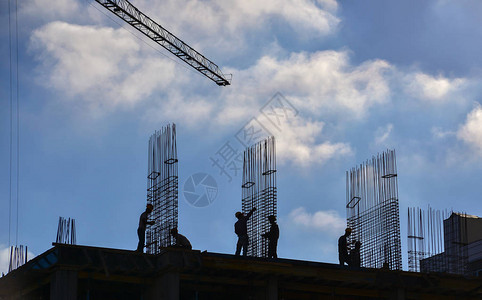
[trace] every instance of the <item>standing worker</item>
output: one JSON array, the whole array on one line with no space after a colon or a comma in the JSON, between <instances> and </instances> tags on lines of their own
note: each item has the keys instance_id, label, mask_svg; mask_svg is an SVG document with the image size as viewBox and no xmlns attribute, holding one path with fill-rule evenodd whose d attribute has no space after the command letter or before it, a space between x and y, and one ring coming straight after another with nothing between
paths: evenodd
<instances>
[{"instance_id":1,"label":"standing worker","mask_svg":"<svg viewBox=\"0 0 482 300\"><path fill-rule=\"evenodd\" d=\"M148 221L148 215L152 212L153 208L153 204L146 204L146 209L140 216L139 222L139 226L137 231L139 240L137 248L137 250L135 251L143 253L143 250L145 242L145 236L146 226L155 224L155 222L153 221Z\"/></svg>"},{"instance_id":2,"label":"standing worker","mask_svg":"<svg viewBox=\"0 0 482 300\"><path fill-rule=\"evenodd\" d=\"M361 264L360 251L361 246L361 242L360 241L356 241L354 245L354 249L351 250L349 256L350 259L348 260L350 261L349 266L353 267L354 268L360 268Z\"/></svg>"},{"instance_id":3,"label":"standing worker","mask_svg":"<svg viewBox=\"0 0 482 300\"><path fill-rule=\"evenodd\" d=\"M342 267L346 261L347 264L350 264L349 260L347 242L347 237L351 235L352 229L350 228L346 228L345 230L345 234L340 237L338 241L339 262Z\"/></svg>"},{"instance_id":4,"label":"standing worker","mask_svg":"<svg viewBox=\"0 0 482 300\"><path fill-rule=\"evenodd\" d=\"M241 249L242 247L243 251L243 256L247 256L247 248L249 244L249 238L247 232L247 222L248 220L256 209L257 208L253 207L246 216L241 212L237 211L235 215L238 220L235 224L235 233L237 234L238 238L235 255L240 255Z\"/></svg>"},{"instance_id":5,"label":"standing worker","mask_svg":"<svg viewBox=\"0 0 482 300\"><path fill-rule=\"evenodd\" d=\"M192 248L191 244L187 238L183 235L178 233L178 229L176 228L174 228L170 230L171 235L176 239L176 243L174 246L174 247L192 250Z\"/></svg>"},{"instance_id":6,"label":"standing worker","mask_svg":"<svg viewBox=\"0 0 482 300\"><path fill-rule=\"evenodd\" d=\"M262 237L268 238L269 242L268 243L268 258L277 258L277 245L279 237L279 227L277 223L276 222L276 217L273 215L269 215L268 219L271 225L270 230L262 235Z\"/></svg>"}]
</instances>

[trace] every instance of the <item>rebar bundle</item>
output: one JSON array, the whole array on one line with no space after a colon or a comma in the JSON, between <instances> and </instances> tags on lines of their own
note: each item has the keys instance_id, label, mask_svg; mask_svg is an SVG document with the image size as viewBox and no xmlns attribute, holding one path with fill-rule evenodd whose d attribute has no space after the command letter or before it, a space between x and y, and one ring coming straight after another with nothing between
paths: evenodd
<instances>
[{"instance_id":1,"label":"rebar bundle","mask_svg":"<svg viewBox=\"0 0 482 300\"><path fill-rule=\"evenodd\" d=\"M408 246L408 265L409 271L416 272L420 272L420 260L443 253L444 249L443 224L443 220L447 218L447 212L445 211L435 210L429 206L427 211L414 207L408 208L408 234L407 238ZM431 262L436 263L436 258Z\"/></svg>"},{"instance_id":2,"label":"rebar bundle","mask_svg":"<svg viewBox=\"0 0 482 300\"><path fill-rule=\"evenodd\" d=\"M242 193L242 210L245 215L254 207L258 208L251 217L248 222L248 235L250 240L247 253L249 256L260 257L268 257L268 240L260 236L269 230L270 224L267 217L271 215L276 217L277 213L277 198L276 175L276 146L274 137L270 137L248 148L244 152L243 170Z\"/></svg>"},{"instance_id":3,"label":"rebar bundle","mask_svg":"<svg viewBox=\"0 0 482 300\"><path fill-rule=\"evenodd\" d=\"M468 230L468 219L475 217L463 213L435 210L430 207L425 211L419 208L408 208L408 241L409 271L420 272L438 272L465 275L468 269L468 238L467 234Z\"/></svg>"},{"instance_id":4,"label":"rebar bundle","mask_svg":"<svg viewBox=\"0 0 482 300\"><path fill-rule=\"evenodd\" d=\"M391 270L400 270L402 266L399 210L398 187L395 150L388 150L361 165L352 169L346 173L346 194L347 226L352 228L352 233L348 240L350 244L359 240L361 244L360 254L362 267L380 268L387 265Z\"/></svg>"},{"instance_id":5,"label":"rebar bundle","mask_svg":"<svg viewBox=\"0 0 482 300\"><path fill-rule=\"evenodd\" d=\"M12 246L10 247L9 260L9 265L8 272L10 272L16 269L21 266L27 262L27 246L19 245L21 246Z\"/></svg>"},{"instance_id":6,"label":"rebar bundle","mask_svg":"<svg viewBox=\"0 0 482 300\"><path fill-rule=\"evenodd\" d=\"M70 244L75 245L76 243L76 232L75 219L71 219L71 218L66 219L62 217L59 217L58 228L57 232L56 243L65 244Z\"/></svg>"},{"instance_id":7,"label":"rebar bundle","mask_svg":"<svg viewBox=\"0 0 482 300\"><path fill-rule=\"evenodd\" d=\"M156 223L148 227L146 233L146 239L147 253L156 254L160 252L160 247L165 247L175 244L170 234L170 229L178 227L178 163L176 139L176 124L168 125L155 132L149 139L148 158L148 172L147 203L153 205L153 210L149 216L149 221L153 221Z\"/></svg>"}]
</instances>

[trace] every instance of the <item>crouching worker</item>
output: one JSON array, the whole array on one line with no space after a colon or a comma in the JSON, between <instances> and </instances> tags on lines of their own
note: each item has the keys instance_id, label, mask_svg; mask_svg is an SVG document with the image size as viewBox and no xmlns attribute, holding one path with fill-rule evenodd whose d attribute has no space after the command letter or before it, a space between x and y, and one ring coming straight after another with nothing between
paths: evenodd
<instances>
[{"instance_id":1,"label":"crouching worker","mask_svg":"<svg viewBox=\"0 0 482 300\"><path fill-rule=\"evenodd\" d=\"M176 243L174 246L174 247L192 250L192 248L191 244L188 239L184 236L178 233L178 229L176 228L174 228L170 230L171 235L176 239Z\"/></svg>"}]
</instances>

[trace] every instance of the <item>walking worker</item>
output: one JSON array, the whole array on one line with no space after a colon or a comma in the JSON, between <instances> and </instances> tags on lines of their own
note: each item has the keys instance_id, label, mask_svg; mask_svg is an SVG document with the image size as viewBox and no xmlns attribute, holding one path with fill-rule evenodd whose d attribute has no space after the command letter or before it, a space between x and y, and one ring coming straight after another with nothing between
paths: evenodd
<instances>
[{"instance_id":1,"label":"walking worker","mask_svg":"<svg viewBox=\"0 0 482 300\"><path fill-rule=\"evenodd\" d=\"M171 235L176 239L176 244L173 246L180 248L192 250L192 248L191 244L187 238L183 235L178 233L178 229L176 228L174 228L170 230Z\"/></svg>"},{"instance_id":2,"label":"walking worker","mask_svg":"<svg viewBox=\"0 0 482 300\"><path fill-rule=\"evenodd\" d=\"M345 234L341 236L338 240L339 264L343 266L345 262L350 265L349 260L347 242L347 237L351 235L352 229L350 228L346 228L345 230Z\"/></svg>"},{"instance_id":3,"label":"walking worker","mask_svg":"<svg viewBox=\"0 0 482 300\"><path fill-rule=\"evenodd\" d=\"M137 248L137 250L135 251L143 253L143 250L145 242L145 233L147 225L152 225L156 223L153 221L148 221L148 215L152 212L153 208L152 204L147 204L146 206L146 210L140 215L139 222L139 226L137 231L139 240Z\"/></svg>"},{"instance_id":4,"label":"walking worker","mask_svg":"<svg viewBox=\"0 0 482 300\"><path fill-rule=\"evenodd\" d=\"M247 248L249 244L249 238L247 232L247 222L253 213L256 209L257 208L253 207L246 216L241 212L236 212L235 215L238 220L234 225L235 229L235 233L237 234L238 238L235 255L240 255L241 249L242 247L243 251L243 256L247 256Z\"/></svg>"},{"instance_id":5,"label":"walking worker","mask_svg":"<svg viewBox=\"0 0 482 300\"><path fill-rule=\"evenodd\" d=\"M262 237L264 237L268 239L269 240L268 245L268 258L277 258L277 245L279 237L279 227L277 223L276 222L276 217L273 215L271 215L267 217L271 225L270 230L262 235Z\"/></svg>"}]
</instances>

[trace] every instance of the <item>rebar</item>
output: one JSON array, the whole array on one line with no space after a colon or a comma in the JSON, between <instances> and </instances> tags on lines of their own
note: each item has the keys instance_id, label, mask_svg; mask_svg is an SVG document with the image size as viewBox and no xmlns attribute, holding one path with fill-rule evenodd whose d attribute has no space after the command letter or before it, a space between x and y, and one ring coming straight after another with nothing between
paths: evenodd
<instances>
[{"instance_id":1,"label":"rebar","mask_svg":"<svg viewBox=\"0 0 482 300\"><path fill-rule=\"evenodd\" d=\"M260 257L268 257L268 240L260 236L269 230L270 224L267 217L271 215L276 217L277 213L276 159L276 145L274 137L269 137L248 148L244 151L242 193L242 210L245 215L255 206L257 209L248 221L248 235L250 240L247 253L249 256Z\"/></svg>"},{"instance_id":2,"label":"rebar","mask_svg":"<svg viewBox=\"0 0 482 300\"><path fill-rule=\"evenodd\" d=\"M75 245L76 243L76 232L75 219L71 219L71 218L66 219L62 217L59 217L58 228L57 232L56 243L65 244L70 244Z\"/></svg>"},{"instance_id":3,"label":"rebar","mask_svg":"<svg viewBox=\"0 0 482 300\"><path fill-rule=\"evenodd\" d=\"M399 209L398 186L395 150L388 150L362 164L346 172L346 194L347 226L352 228L352 233L348 240L349 244L359 240L362 246L360 251L361 265L365 267L380 268L386 263L391 270L400 270L402 266Z\"/></svg>"},{"instance_id":4,"label":"rebar","mask_svg":"<svg viewBox=\"0 0 482 300\"><path fill-rule=\"evenodd\" d=\"M149 226L146 231L146 241L147 253L156 254L160 253L160 247L165 247L175 244L170 234L170 229L178 227L178 163L176 139L176 128L175 124L169 124L156 132L149 138L148 157L148 172L147 203L153 205L153 210L149 216L149 221L154 221L154 225Z\"/></svg>"},{"instance_id":5,"label":"rebar","mask_svg":"<svg viewBox=\"0 0 482 300\"><path fill-rule=\"evenodd\" d=\"M28 251L28 250L27 246L19 245L21 246L12 246L10 247L9 260L9 265L8 272L10 272L18 268L26 263L28 259L27 255Z\"/></svg>"},{"instance_id":6,"label":"rebar","mask_svg":"<svg viewBox=\"0 0 482 300\"><path fill-rule=\"evenodd\" d=\"M463 213L435 210L429 206L425 212L419 208L409 208L408 240L409 244L409 270L416 272L436 272L466 275L468 271L468 220L477 218Z\"/></svg>"}]
</instances>

